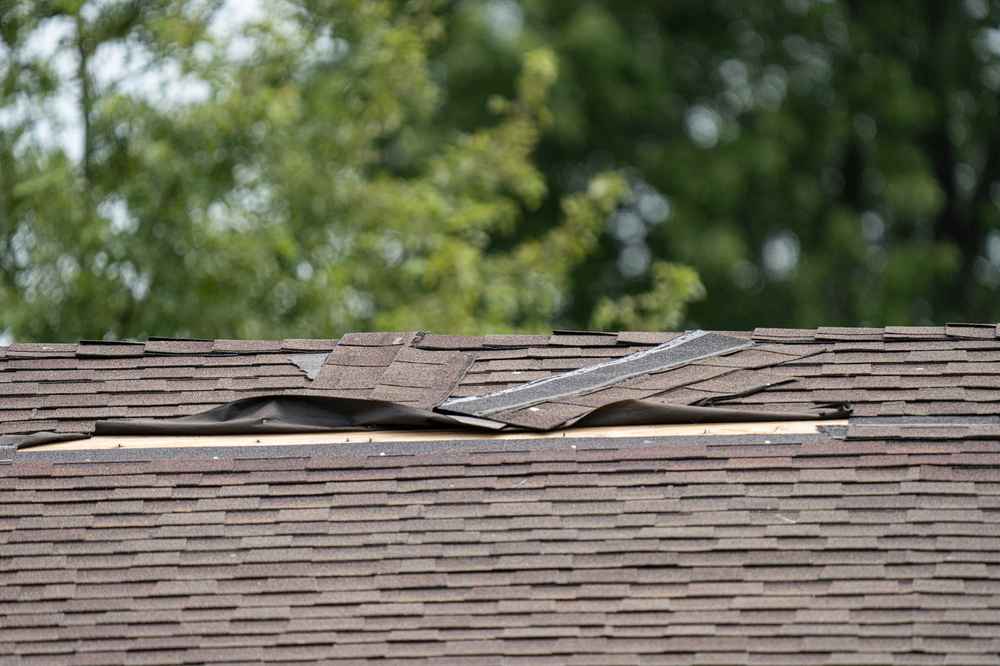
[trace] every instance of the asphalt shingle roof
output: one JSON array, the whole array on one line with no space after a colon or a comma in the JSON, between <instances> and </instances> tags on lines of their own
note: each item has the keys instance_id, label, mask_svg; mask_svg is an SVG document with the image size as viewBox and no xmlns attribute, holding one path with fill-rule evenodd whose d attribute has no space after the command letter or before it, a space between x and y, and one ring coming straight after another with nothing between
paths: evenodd
<instances>
[{"instance_id":1,"label":"asphalt shingle roof","mask_svg":"<svg viewBox=\"0 0 1000 666\"><path fill-rule=\"evenodd\" d=\"M630 398L687 404L716 396L726 408L782 413L846 401L854 409L848 426L807 435L728 435L669 437L520 439L373 443L267 447L57 451L26 449L0 455L0 664L281 663L386 664L993 664L1000 662L1000 344L993 326L950 325L942 328L767 330L731 335L755 341L754 348L629 380L558 404L586 409ZM448 397L480 394L626 355L673 339L664 333L568 334L472 337L354 333L337 341L151 341L144 344L14 345L0 351L0 427L15 435L54 429L83 432L97 419L184 415L243 396L294 393L369 397L390 394L402 403L432 407ZM314 379L289 357L330 353Z\"/></svg>"},{"instance_id":2,"label":"asphalt shingle roof","mask_svg":"<svg viewBox=\"0 0 1000 666\"><path fill-rule=\"evenodd\" d=\"M457 336L409 333L353 333L338 340L210 341L153 339L144 343L15 344L0 351L0 435L24 435L42 431L91 432L97 420L181 417L242 398L279 395L312 395L380 400L431 409L447 399L497 392L642 351L675 338L677 333L650 333ZM542 410L515 410L498 418L514 425L549 428L601 406L627 398L679 405L722 398L727 407L775 414L813 410L830 403L850 403L856 416L963 416L1000 414L1000 339L992 326L950 325L946 327L829 328L814 330L758 329L752 333L725 333L755 341L755 347L658 373L632 378L598 391L555 400Z\"/></svg>"}]
</instances>

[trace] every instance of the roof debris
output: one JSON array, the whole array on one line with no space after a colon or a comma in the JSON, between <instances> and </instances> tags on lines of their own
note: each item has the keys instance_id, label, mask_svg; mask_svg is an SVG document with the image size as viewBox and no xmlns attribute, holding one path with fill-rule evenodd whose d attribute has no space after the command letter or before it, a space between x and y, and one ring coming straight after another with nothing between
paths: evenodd
<instances>
[{"instance_id":1,"label":"roof debris","mask_svg":"<svg viewBox=\"0 0 1000 666\"><path fill-rule=\"evenodd\" d=\"M822 418L832 404L848 404L856 416L971 416L1000 412L1000 343L994 325L951 324L941 327L758 329L752 333L697 334L631 332L603 333L558 331L550 335L447 336L415 332L347 334L339 340L242 341L152 338L146 342L86 341L76 344L16 344L0 349L0 435L9 441L46 432L87 436L103 421L174 419L198 414L245 398L297 396L380 401L411 408L490 416L513 427L544 429L564 427L610 405L628 402L635 417L635 401L648 405L718 406L748 414L763 413L779 418ZM716 344L703 357L689 345Z\"/></svg>"}]
</instances>

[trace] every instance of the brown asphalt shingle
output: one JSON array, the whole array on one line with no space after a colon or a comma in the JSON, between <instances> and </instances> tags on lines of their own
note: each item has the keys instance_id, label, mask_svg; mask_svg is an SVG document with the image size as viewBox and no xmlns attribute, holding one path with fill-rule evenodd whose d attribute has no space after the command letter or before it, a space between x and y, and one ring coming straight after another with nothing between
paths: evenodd
<instances>
[{"instance_id":1,"label":"brown asphalt shingle","mask_svg":"<svg viewBox=\"0 0 1000 666\"><path fill-rule=\"evenodd\" d=\"M16 663L204 663L354 663L355 658L393 658L402 663L601 663L735 663L915 663L990 663L1000 651L1000 500L1000 442L846 442L709 438L707 442L642 441L594 450L568 441L494 453L451 445L383 456L385 445L360 445L349 451L283 448L272 459L197 448L177 457L114 462L23 452L0 475L0 658Z\"/></svg>"}]
</instances>

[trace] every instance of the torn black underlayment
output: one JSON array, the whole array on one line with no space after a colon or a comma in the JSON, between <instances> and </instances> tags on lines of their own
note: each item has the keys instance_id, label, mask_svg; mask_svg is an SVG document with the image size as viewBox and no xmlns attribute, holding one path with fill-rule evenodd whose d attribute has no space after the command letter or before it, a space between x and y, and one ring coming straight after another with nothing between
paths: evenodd
<instances>
[{"instance_id":1,"label":"torn black underlayment","mask_svg":"<svg viewBox=\"0 0 1000 666\"><path fill-rule=\"evenodd\" d=\"M664 371L702 359L751 347L755 343L743 339L695 330L656 347L606 362L590 366L494 393L448 400L437 408L442 411L482 417L597 390L643 374Z\"/></svg>"},{"instance_id":2,"label":"torn black underlayment","mask_svg":"<svg viewBox=\"0 0 1000 666\"><path fill-rule=\"evenodd\" d=\"M653 423L660 424L741 423L781 421L805 421L847 418L851 413L849 406L842 404L830 404L813 411L791 412L767 412L700 405L680 405L664 404L643 400L626 400L598 408L570 423L574 427L607 427L641 425Z\"/></svg>"},{"instance_id":3,"label":"torn black underlayment","mask_svg":"<svg viewBox=\"0 0 1000 666\"><path fill-rule=\"evenodd\" d=\"M242 399L199 414L171 419L110 420L98 422L93 435L100 436L185 436L295 434L382 429L490 430L495 431L505 428L505 424L487 419L437 413L392 403L364 399L332 398L287 395ZM637 425L663 425L831 419L845 418L850 415L850 407L840 404L823 406L815 411L777 413L694 405L670 405L641 400L625 400L601 407L565 425L576 427L603 427ZM88 439L91 435L86 433L41 432L18 438L0 437L0 447L14 451L52 443Z\"/></svg>"},{"instance_id":4,"label":"torn black underlayment","mask_svg":"<svg viewBox=\"0 0 1000 666\"><path fill-rule=\"evenodd\" d=\"M256 434L302 434L342 430L391 429L462 429L499 430L504 424L486 419L438 413L395 403L368 399L334 398L307 396L284 395L269 397L255 397L235 401L198 414L169 419L98 420L93 434L97 436L200 436ZM90 434L41 432L20 438L11 438L10 442L19 449L50 443L90 438Z\"/></svg>"}]
</instances>

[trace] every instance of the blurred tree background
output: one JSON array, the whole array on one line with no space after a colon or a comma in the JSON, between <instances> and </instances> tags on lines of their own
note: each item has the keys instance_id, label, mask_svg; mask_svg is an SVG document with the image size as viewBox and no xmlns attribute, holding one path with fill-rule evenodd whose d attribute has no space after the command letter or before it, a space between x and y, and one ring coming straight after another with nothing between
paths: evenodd
<instances>
[{"instance_id":1,"label":"blurred tree background","mask_svg":"<svg viewBox=\"0 0 1000 666\"><path fill-rule=\"evenodd\" d=\"M19 339L163 335L264 337L336 335L345 330L422 328L458 332L545 330L554 326L652 328L1000 321L1000 0L869 2L861 0L578 0L0 0L0 332Z\"/></svg>"}]
</instances>

